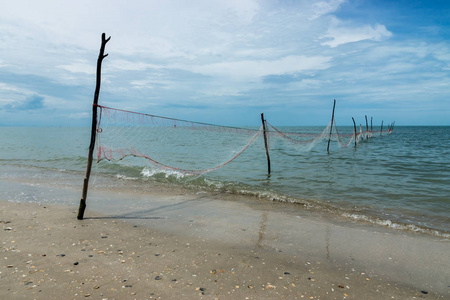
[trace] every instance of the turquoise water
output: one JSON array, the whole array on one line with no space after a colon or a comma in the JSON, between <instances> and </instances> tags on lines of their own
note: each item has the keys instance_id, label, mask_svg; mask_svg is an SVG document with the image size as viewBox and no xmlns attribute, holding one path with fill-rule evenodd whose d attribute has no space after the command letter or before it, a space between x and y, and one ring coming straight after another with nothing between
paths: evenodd
<instances>
[{"instance_id":1,"label":"turquoise water","mask_svg":"<svg viewBox=\"0 0 450 300\"><path fill-rule=\"evenodd\" d=\"M331 141L330 153L326 152L327 140L320 141L310 149L303 146L286 143L277 137L270 140L270 153L272 172L268 177L265 149L261 136L236 159L222 168L202 175L193 176L167 169L161 169L141 158L129 157L117 162L102 161L94 165L93 176L112 182L119 180L125 185L145 187L149 182L160 183L202 191L245 194L273 201L292 202L292 209L313 209L334 213L349 219L374 223L399 229L429 233L449 238L450 229L450 127L408 127L396 126L392 134L375 135L370 139L362 141L356 146L340 147L336 141ZM81 186L86 166L86 160L90 136L90 128L20 128L0 127L0 180L25 180L29 177L45 173L40 179L52 181L59 180L64 184ZM228 151L226 147L234 143L232 135L218 132L211 132L193 137L189 139L198 149L184 142L178 136L176 147L167 141L169 132L162 130L151 133L157 137L151 143L150 153L159 151L161 160L171 159L195 167L203 158L208 159L208 163L223 162L222 151L232 157L238 150ZM307 132L319 132L324 128L298 127L283 127L282 131ZM246 144L252 135L240 134L239 147ZM352 127L340 128L339 133L352 133ZM11 197L7 191L0 191L0 197ZM164 138L165 143L157 143Z\"/></svg>"}]
</instances>

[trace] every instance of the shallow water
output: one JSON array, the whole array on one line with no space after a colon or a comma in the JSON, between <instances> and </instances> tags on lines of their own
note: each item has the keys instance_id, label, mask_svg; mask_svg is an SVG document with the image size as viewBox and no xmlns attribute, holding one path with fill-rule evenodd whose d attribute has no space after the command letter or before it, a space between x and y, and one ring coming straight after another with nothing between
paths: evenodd
<instances>
[{"instance_id":1,"label":"shallow water","mask_svg":"<svg viewBox=\"0 0 450 300\"><path fill-rule=\"evenodd\" d=\"M397 126L391 135L384 134L362 141L357 146L339 147L336 141L331 141L330 154L326 150L328 141L322 140L311 148L287 143L278 138L270 138L271 175L267 176L267 165L263 142L261 137L236 159L222 168L202 175L193 176L167 169L161 169L141 158L128 157L118 162L101 161L93 166L93 179L98 183L116 185L118 177L123 188L144 189L146 185L158 183L168 184L174 187L185 187L198 191L211 191L251 195L276 201L299 203L295 208L301 207L330 212L350 218L403 229L430 233L448 238L450 230L450 127L405 127ZM0 132L0 179L26 180L30 178L60 182L67 185L81 185L85 169L90 128L17 128L1 127ZM225 161L220 151L227 151L226 147L231 144L231 136L213 131L190 139L193 145L202 145L198 150L186 144L161 151L156 145L152 149L160 151L161 160L174 159L195 166L200 165L201 159L208 156L209 163ZM282 131L309 132L320 132L324 128L286 127ZM351 128L340 128L340 133L351 133ZM244 145L250 137L245 135L239 145ZM160 134L167 140L167 131L161 130ZM7 191L3 191L2 197L7 197ZM180 143L180 136L175 140ZM171 155L162 156L166 152ZM199 163L191 163L197 159Z\"/></svg>"}]
</instances>

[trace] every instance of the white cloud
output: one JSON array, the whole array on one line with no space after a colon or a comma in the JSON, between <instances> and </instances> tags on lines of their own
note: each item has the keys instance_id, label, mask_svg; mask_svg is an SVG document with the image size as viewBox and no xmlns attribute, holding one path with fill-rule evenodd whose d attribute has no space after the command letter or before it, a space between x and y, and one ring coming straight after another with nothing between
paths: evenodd
<instances>
[{"instance_id":1,"label":"white cloud","mask_svg":"<svg viewBox=\"0 0 450 300\"><path fill-rule=\"evenodd\" d=\"M367 25L359 26L359 27L348 25L341 25L339 20L333 19L332 23L328 30L326 34L322 36L322 39L327 39L327 41L320 43L323 45L327 45L333 48L343 44L362 41L366 40L381 41L382 39L391 37L392 33L386 29L385 25L377 24L375 26Z\"/></svg>"},{"instance_id":2,"label":"white cloud","mask_svg":"<svg viewBox=\"0 0 450 300\"><path fill-rule=\"evenodd\" d=\"M0 82L0 91L2 91L2 93L7 92L16 92L25 93L25 90L20 89L15 86L8 84Z\"/></svg>"},{"instance_id":3,"label":"white cloud","mask_svg":"<svg viewBox=\"0 0 450 300\"><path fill-rule=\"evenodd\" d=\"M108 63L108 68L113 69L111 70L128 71L141 71L149 69L158 69L163 67L160 65L147 63L142 61L136 61L121 59L117 59L111 58L111 60L109 64Z\"/></svg>"},{"instance_id":4,"label":"white cloud","mask_svg":"<svg viewBox=\"0 0 450 300\"><path fill-rule=\"evenodd\" d=\"M187 66L177 65L177 67L191 70L193 72L211 76L218 76L232 78L241 80L245 79L250 80L256 80L262 77L270 75L277 75L297 73L306 70L311 70L324 69L328 68L330 57L320 56L314 56L310 57L302 56L287 56L281 58L269 61L248 60L216 63L206 65L186 67Z\"/></svg>"},{"instance_id":5,"label":"white cloud","mask_svg":"<svg viewBox=\"0 0 450 300\"><path fill-rule=\"evenodd\" d=\"M129 83L135 88L138 89L144 89L144 88L148 89L152 89L153 87L154 82L150 80L134 80Z\"/></svg>"},{"instance_id":6,"label":"white cloud","mask_svg":"<svg viewBox=\"0 0 450 300\"><path fill-rule=\"evenodd\" d=\"M288 84L286 89L287 91L306 90L316 90L321 88L325 85L326 87L326 82L322 81L323 80L311 79L302 79L302 80L295 82L290 83Z\"/></svg>"},{"instance_id":7,"label":"white cloud","mask_svg":"<svg viewBox=\"0 0 450 300\"><path fill-rule=\"evenodd\" d=\"M68 118L73 119L77 119L75 120L82 119L90 119L92 117L92 113L85 112L82 112L78 113L72 113L67 115Z\"/></svg>"},{"instance_id":8,"label":"white cloud","mask_svg":"<svg viewBox=\"0 0 450 300\"><path fill-rule=\"evenodd\" d=\"M331 0L329 1L323 1L313 2L312 5L312 13L310 17L308 19L313 20L327 14L334 12L339 8L342 3L346 1L347 0Z\"/></svg>"},{"instance_id":9,"label":"white cloud","mask_svg":"<svg viewBox=\"0 0 450 300\"><path fill-rule=\"evenodd\" d=\"M11 105L17 102L20 102L25 101L26 98L31 96L32 95L36 93L34 92L24 88L20 88L14 85L0 82L0 95L1 93L3 99L0 99L0 106L9 104Z\"/></svg>"},{"instance_id":10,"label":"white cloud","mask_svg":"<svg viewBox=\"0 0 450 300\"><path fill-rule=\"evenodd\" d=\"M392 32L384 24L395 23L390 14L379 16L379 11L370 12L370 23L361 21L366 9L364 1L322 0L269 1L265 0L144 0L136 1L114 0L86 0L72 1L46 0L37 1L17 0L4 5L0 11L0 82L1 102L24 100L29 95L37 94L45 96L46 106L54 108L57 103L65 103L64 108L77 107L73 112L79 112L79 100L87 95L91 96L95 80L96 63L102 31L112 37L106 48L107 57L103 63L102 92L109 103L129 105L124 99L133 99L133 105L145 108L156 103L210 104L215 100L222 104L243 101L256 105L276 103L280 98L297 99L299 94L326 97L335 93L360 100L360 94L371 95L363 100L375 102L381 96L394 102L392 90L398 87L403 92L394 96L412 98L421 91L402 88L409 85L425 90L427 86L435 88L435 95L447 93L450 58L448 41L436 35L447 30L441 26L433 31L434 40L428 38L423 30L416 31L413 40L405 34L418 27L413 23L398 24L399 32ZM419 26L434 25L425 18ZM378 41L368 46L360 41ZM356 11L362 13L356 19L351 16ZM402 12L400 17L407 19L407 12ZM69 87L72 93L63 94ZM351 47L338 47L351 43ZM346 8L354 9L348 14Z\"/></svg>"},{"instance_id":11,"label":"white cloud","mask_svg":"<svg viewBox=\"0 0 450 300\"><path fill-rule=\"evenodd\" d=\"M66 70L73 73L82 73L91 75L96 73L96 66L85 61L78 61L68 65L62 65L57 68L60 68Z\"/></svg>"},{"instance_id":12,"label":"white cloud","mask_svg":"<svg viewBox=\"0 0 450 300\"><path fill-rule=\"evenodd\" d=\"M436 45L432 50L432 55L437 59L443 62L444 66L443 69L448 71L449 69L450 71L450 45L448 46L444 44L445 45Z\"/></svg>"}]
</instances>

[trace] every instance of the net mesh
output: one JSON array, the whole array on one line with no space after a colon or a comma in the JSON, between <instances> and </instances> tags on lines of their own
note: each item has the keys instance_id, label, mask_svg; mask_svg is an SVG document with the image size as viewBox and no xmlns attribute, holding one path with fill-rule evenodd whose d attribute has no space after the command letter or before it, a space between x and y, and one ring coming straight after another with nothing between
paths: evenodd
<instances>
[{"instance_id":1,"label":"net mesh","mask_svg":"<svg viewBox=\"0 0 450 300\"><path fill-rule=\"evenodd\" d=\"M327 126L323 129L316 130L312 129L311 132L295 132L283 131L268 123L268 128L271 130L268 135L272 141L281 140L286 144L290 144L298 150L303 151L308 151L310 150L323 141L328 141L329 139L338 143L339 147L346 147L355 145L366 139L366 140L375 136L385 134L391 134L392 129L385 131L372 131L368 129L365 132L360 124L359 132L356 132L356 128L350 133L340 133L335 120L329 122ZM331 126L333 121L333 126Z\"/></svg>"},{"instance_id":2,"label":"net mesh","mask_svg":"<svg viewBox=\"0 0 450 300\"><path fill-rule=\"evenodd\" d=\"M144 158L153 165L160 168L168 169L187 174L202 174L221 168L237 158L261 136L262 128L258 129L230 127L189 121L158 116L99 106L98 146L97 157L98 162L102 160L118 161L128 157L139 157Z\"/></svg>"},{"instance_id":3,"label":"net mesh","mask_svg":"<svg viewBox=\"0 0 450 300\"><path fill-rule=\"evenodd\" d=\"M112 108L104 106L98 106L97 149L97 160L120 161L127 157L145 158L149 163L158 168L173 170L185 174L200 175L221 168L236 159L254 144L258 145L258 151L264 151L264 142L262 136L266 135L268 148L280 142L293 146L298 151L308 151L324 140L336 141L340 147L347 147L374 136L382 131L363 131L361 124L358 133L354 127L353 133L340 134L334 118L324 129L301 132L282 131L264 120L266 131L263 126L259 128L242 128L223 126L164 117ZM391 133L392 127L384 133Z\"/></svg>"}]
</instances>

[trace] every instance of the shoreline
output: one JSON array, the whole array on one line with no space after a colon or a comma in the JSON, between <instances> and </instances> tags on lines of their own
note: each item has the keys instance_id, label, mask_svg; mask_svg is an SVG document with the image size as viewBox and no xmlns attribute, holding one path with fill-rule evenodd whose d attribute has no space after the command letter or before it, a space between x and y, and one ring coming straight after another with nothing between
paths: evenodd
<instances>
[{"instance_id":1,"label":"shoreline","mask_svg":"<svg viewBox=\"0 0 450 300\"><path fill-rule=\"evenodd\" d=\"M153 194L95 190L90 193L84 221L76 220L77 204L66 205L50 203L32 204L1 201L2 248L4 259L0 277L0 298L17 299L64 297L72 299L90 297L144 299L271 299L409 299L415 298L440 299L450 296L448 241L419 234L400 232L371 225L332 219L310 211L292 212L287 205L262 201L248 201L245 196L161 191ZM50 191L54 198L78 199L80 192L66 187Z\"/></svg>"},{"instance_id":2,"label":"shoreline","mask_svg":"<svg viewBox=\"0 0 450 300\"><path fill-rule=\"evenodd\" d=\"M253 199L257 201L264 201L271 202L275 205L292 205L295 211L305 210L312 213L331 215L332 218L343 219L349 223L357 222L358 223L386 228L403 233L418 233L443 239L450 240L450 234L448 230L430 227L391 218L360 209L348 207L339 208L335 204L313 199L304 199L293 196L280 194L276 191L265 194L256 194L250 190L237 191L218 188L197 187L185 186L179 183L169 182L145 181L120 175L112 176L94 172L95 182L90 184L88 199L91 192L99 191L135 194L154 194L156 190L166 194L176 193L185 194L220 194L227 198ZM58 169L50 169L37 167L21 166L27 172L33 171L30 177L29 173L24 178L0 178L0 186L13 191L0 194L0 198L8 198L9 194L13 195L14 199L20 202L26 201L35 202L35 186L41 186L58 190L63 186L69 189L80 188L79 180L85 173ZM59 198L49 194L55 203L69 204L65 195L59 195ZM24 188L30 192L21 192ZM57 184L53 181L62 181ZM49 201L45 198L40 200ZM76 194L75 199L80 196Z\"/></svg>"}]
</instances>

